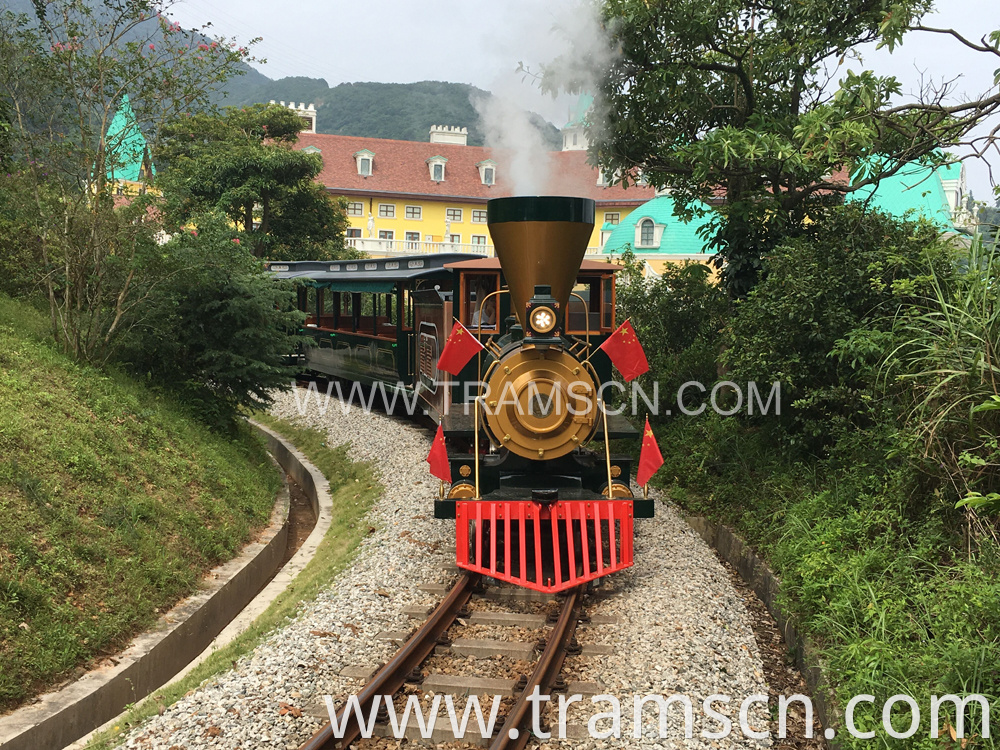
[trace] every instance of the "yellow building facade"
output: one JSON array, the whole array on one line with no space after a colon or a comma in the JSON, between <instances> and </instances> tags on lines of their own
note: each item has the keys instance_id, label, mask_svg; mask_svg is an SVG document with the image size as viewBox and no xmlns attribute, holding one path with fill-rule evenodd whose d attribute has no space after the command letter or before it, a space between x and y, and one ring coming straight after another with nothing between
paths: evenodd
<instances>
[{"instance_id":1,"label":"yellow building facade","mask_svg":"<svg viewBox=\"0 0 1000 750\"><path fill-rule=\"evenodd\" d=\"M486 201L517 194L511 174L513 154L484 147L468 146L465 128L434 126L426 143L302 132L295 148L320 155L324 164L318 179L331 194L346 199L349 224L348 244L372 256L437 252L461 252L490 255L494 253L486 222ZM543 154L545 194L594 198L597 205L595 226L588 252L596 255L617 224L654 195L652 188L609 186L598 171L586 163L586 152L578 149Z\"/></svg>"}]
</instances>

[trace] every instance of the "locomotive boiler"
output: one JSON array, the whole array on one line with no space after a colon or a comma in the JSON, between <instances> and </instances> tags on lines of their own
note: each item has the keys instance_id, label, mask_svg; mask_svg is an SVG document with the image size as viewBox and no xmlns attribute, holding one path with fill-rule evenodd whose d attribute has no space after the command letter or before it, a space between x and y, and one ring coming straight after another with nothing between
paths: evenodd
<instances>
[{"instance_id":1,"label":"locomotive boiler","mask_svg":"<svg viewBox=\"0 0 1000 750\"><path fill-rule=\"evenodd\" d=\"M592 298L602 290L579 282L586 249L593 230L595 205L590 199L546 196L494 199L487 203L488 224L506 287L490 292L477 302L481 311L492 298L509 297L501 308L511 313L502 333L483 339L480 325L471 329L486 346L462 374L467 384L475 368L475 388L453 398L451 413L442 417L445 435L468 446L468 452L449 453L451 485L446 498L436 503L436 516L456 518L457 566L544 592L555 592L593 581L633 564L633 518L652 516L652 501L635 499L630 487L631 457L611 454L610 438L637 434L619 415L609 414L604 402L611 369L597 349L609 300Z\"/></svg>"}]
</instances>

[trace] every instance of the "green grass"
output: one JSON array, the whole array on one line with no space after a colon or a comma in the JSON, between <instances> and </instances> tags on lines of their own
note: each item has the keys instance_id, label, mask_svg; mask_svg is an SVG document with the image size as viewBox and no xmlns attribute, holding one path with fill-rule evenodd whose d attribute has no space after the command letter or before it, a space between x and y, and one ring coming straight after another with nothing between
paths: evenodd
<instances>
[{"instance_id":1,"label":"green grass","mask_svg":"<svg viewBox=\"0 0 1000 750\"><path fill-rule=\"evenodd\" d=\"M863 702L856 713L861 730L877 729L882 703L896 693L914 697L922 711L919 733L908 739L893 739L879 729L874 740L853 739L843 733L839 740L848 748L956 748L960 745L929 737L931 695L979 693L990 701L994 725L1000 706L1000 550L986 541L971 559L963 545L959 515L944 501L921 491L921 478L905 462L891 457L892 434L873 430L850 435L833 450L835 458L790 460L775 450L767 435L731 420L713 418L672 421L658 436L667 463L655 479L686 512L705 515L736 528L782 579L781 607L820 648L825 670L841 707L859 693L877 696L876 710ZM968 749L996 748L996 737L970 742ZM980 726L979 712L967 717L967 726ZM895 724L900 730L910 725L901 716Z\"/></svg>"},{"instance_id":2,"label":"green grass","mask_svg":"<svg viewBox=\"0 0 1000 750\"><path fill-rule=\"evenodd\" d=\"M181 406L122 376L75 364L50 346L46 319L25 304L0 296L0 647L0 711L12 709L39 692L79 672L101 656L115 653L180 599L194 591L206 570L234 555L268 521L280 480L259 440L246 427L234 435L220 436L189 417Z\"/></svg>"},{"instance_id":3,"label":"green grass","mask_svg":"<svg viewBox=\"0 0 1000 750\"><path fill-rule=\"evenodd\" d=\"M119 725L97 736L87 745L87 750L109 750L119 742L123 733L159 711L161 707L172 704L210 678L234 666L238 659L250 652L274 630L293 618L304 602L312 601L351 561L361 541L370 531L363 518L382 489L375 479L374 469L370 464L350 461L345 446L327 447L323 433L256 412L253 417L281 434L307 456L329 481L333 508L332 522L314 557L306 567L254 622L250 627L229 644L217 651L178 682L162 689L130 710Z\"/></svg>"}]
</instances>

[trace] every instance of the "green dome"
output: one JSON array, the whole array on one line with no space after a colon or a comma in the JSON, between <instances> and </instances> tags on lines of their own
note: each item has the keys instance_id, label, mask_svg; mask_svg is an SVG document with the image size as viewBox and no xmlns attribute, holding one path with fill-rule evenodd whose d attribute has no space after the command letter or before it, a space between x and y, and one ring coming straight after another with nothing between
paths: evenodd
<instances>
[{"instance_id":1,"label":"green dome","mask_svg":"<svg viewBox=\"0 0 1000 750\"><path fill-rule=\"evenodd\" d=\"M615 227L604 246L603 252L609 254L620 254L628 246L635 252L669 255L702 254L705 250L705 240L698 236L698 230L709 222L710 215L697 217L686 223L674 215L674 200L668 195L661 195L640 206L626 217ZM636 228L639 223L646 219L651 219L654 225L654 244L637 245ZM705 204L698 203L697 207L709 212L713 210ZM712 255L715 251L708 251L707 255ZM658 232L660 226L663 233Z\"/></svg>"},{"instance_id":2,"label":"green dome","mask_svg":"<svg viewBox=\"0 0 1000 750\"><path fill-rule=\"evenodd\" d=\"M949 203L942 184L942 179L957 179L961 169L961 165L946 165L936 168L915 164L908 164L894 175L881 179L876 186L866 186L848 195L846 201L866 204L870 207L900 218L915 218L920 216L946 229L954 229Z\"/></svg>"}]
</instances>

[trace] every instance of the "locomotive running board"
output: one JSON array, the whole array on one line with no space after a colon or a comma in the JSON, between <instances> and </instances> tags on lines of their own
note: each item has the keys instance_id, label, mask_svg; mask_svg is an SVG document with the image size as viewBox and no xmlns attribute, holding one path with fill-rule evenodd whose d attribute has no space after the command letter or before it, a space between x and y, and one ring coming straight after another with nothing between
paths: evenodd
<instances>
[{"instance_id":1,"label":"locomotive running board","mask_svg":"<svg viewBox=\"0 0 1000 750\"><path fill-rule=\"evenodd\" d=\"M461 500L456 502L456 560L458 567L541 592L553 593L569 589L629 567L633 564L633 508L631 499L616 500L562 500L546 505L530 500L494 501Z\"/></svg>"}]
</instances>

